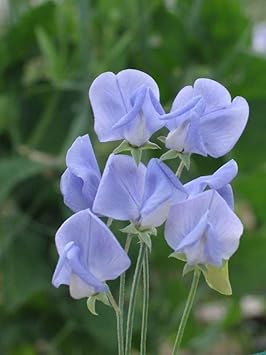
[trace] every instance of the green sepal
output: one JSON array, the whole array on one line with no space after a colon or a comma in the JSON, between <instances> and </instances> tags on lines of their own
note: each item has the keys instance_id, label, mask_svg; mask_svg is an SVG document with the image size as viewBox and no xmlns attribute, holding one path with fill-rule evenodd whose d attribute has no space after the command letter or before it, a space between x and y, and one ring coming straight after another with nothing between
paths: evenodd
<instances>
[{"instance_id":1,"label":"green sepal","mask_svg":"<svg viewBox=\"0 0 266 355\"><path fill-rule=\"evenodd\" d=\"M112 306L111 305L109 301L108 297L106 293L101 293L90 296L87 300L87 307L88 309L92 314L97 316L98 314L96 311L96 301L99 301L108 306Z\"/></svg>"},{"instance_id":2,"label":"green sepal","mask_svg":"<svg viewBox=\"0 0 266 355\"><path fill-rule=\"evenodd\" d=\"M169 257L175 258L179 260L184 261L186 262L186 258L185 254L178 252L174 252L170 254Z\"/></svg>"},{"instance_id":3,"label":"green sepal","mask_svg":"<svg viewBox=\"0 0 266 355\"><path fill-rule=\"evenodd\" d=\"M141 242L142 241L148 248L150 252L152 248L152 243L150 235L148 232L140 232L138 235L138 236Z\"/></svg>"},{"instance_id":4,"label":"green sepal","mask_svg":"<svg viewBox=\"0 0 266 355\"><path fill-rule=\"evenodd\" d=\"M109 228L112 224L113 220L112 218L108 218L107 221L107 223L106 223Z\"/></svg>"},{"instance_id":5,"label":"green sepal","mask_svg":"<svg viewBox=\"0 0 266 355\"><path fill-rule=\"evenodd\" d=\"M160 160L164 161L165 160L169 160L177 158L179 155L180 154L176 151L171 149L172 150L169 150L160 157Z\"/></svg>"},{"instance_id":6,"label":"green sepal","mask_svg":"<svg viewBox=\"0 0 266 355\"><path fill-rule=\"evenodd\" d=\"M155 143L149 141L147 142L139 148L141 148L141 150L152 150L161 149L161 147Z\"/></svg>"},{"instance_id":7,"label":"green sepal","mask_svg":"<svg viewBox=\"0 0 266 355\"><path fill-rule=\"evenodd\" d=\"M90 312L91 314L92 312L92 314L97 316L98 314L95 309L95 306L96 300L95 296L92 296L88 298L87 301L87 307Z\"/></svg>"},{"instance_id":8,"label":"green sepal","mask_svg":"<svg viewBox=\"0 0 266 355\"><path fill-rule=\"evenodd\" d=\"M194 265L190 265L186 263L183 269L182 276L185 276L189 273L195 270L195 266Z\"/></svg>"},{"instance_id":9,"label":"green sepal","mask_svg":"<svg viewBox=\"0 0 266 355\"><path fill-rule=\"evenodd\" d=\"M206 270L202 269L203 274L207 283L209 287L222 294L227 295L232 295L232 290L229 278L228 263L228 261L226 261L223 266L222 268L218 268L212 265L206 265Z\"/></svg>"},{"instance_id":10,"label":"green sepal","mask_svg":"<svg viewBox=\"0 0 266 355\"><path fill-rule=\"evenodd\" d=\"M130 224L125 227L119 230L123 233L130 234L139 234L139 231L133 223Z\"/></svg>"},{"instance_id":11,"label":"green sepal","mask_svg":"<svg viewBox=\"0 0 266 355\"><path fill-rule=\"evenodd\" d=\"M142 155L142 149L140 148L131 148L130 151L133 158L134 159L137 166L140 164Z\"/></svg>"},{"instance_id":12,"label":"green sepal","mask_svg":"<svg viewBox=\"0 0 266 355\"><path fill-rule=\"evenodd\" d=\"M159 136L157 139L161 142L165 144L166 138L165 136Z\"/></svg>"},{"instance_id":13,"label":"green sepal","mask_svg":"<svg viewBox=\"0 0 266 355\"><path fill-rule=\"evenodd\" d=\"M132 147L125 139L120 145L113 150L113 154L118 154L125 151L130 151Z\"/></svg>"},{"instance_id":14,"label":"green sepal","mask_svg":"<svg viewBox=\"0 0 266 355\"><path fill-rule=\"evenodd\" d=\"M176 151L177 155L183 163L187 170L191 169L190 168L190 158L191 154L189 153L183 153L177 152Z\"/></svg>"}]
</instances>

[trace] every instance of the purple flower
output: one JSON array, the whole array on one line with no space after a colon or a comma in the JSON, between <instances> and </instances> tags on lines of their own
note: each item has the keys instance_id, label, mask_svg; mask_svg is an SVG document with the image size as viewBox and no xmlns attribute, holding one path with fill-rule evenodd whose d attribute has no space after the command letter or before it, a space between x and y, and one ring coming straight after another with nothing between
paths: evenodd
<instances>
[{"instance_id":1,"label":"purple flower","mask_svg":"<svg viewBox=\"0 0 266 355\"><path fill-rule=\"evenodd\" d=\"M171 208L165 226L165 237L168 244L177 253L185 256L186 260L189 265L194 265L201 264L222 267L224 261L228 260L237 249L239 244L239 240L243 232L243 228L242 223L225 201L215 190L209 190L177 204Z\"/></svg>"},{"instance_id":2,"label":"purple flower","mask_svg":"<svg viewBox=\"0 0 266 355\"><path fill-rule=\"evenodd\" d=\"M232 188L230 184L237 174L238 170L237 163L232 159L217 170L214 174L197 178L186 184L184 186L189 195L190 196L194 196L197 194L202 192L207 189L212 189L217 191L224 199L233 210L234 206L234 197Z\"/></svg>"},{"instance_id":3,"label":"purple flower","mask_svg":"<svg viewBox=\"0 0 266 355\"><path fill-rule=\"evenodd\" d=\"M130 260L112 233L101 220L97 217L89 209L78 212L64 222L57 232L55 240L59 256L59 260L54 273L52 283L56 288L63 284L69 285L71 296L77 299L90 296L97 293L106 292L108 288L104 281L115 279L130 267Z\"/></svg>"},{"instance_id":4,"label":"purple flower","mask_svg":"<svg viewBox=\"0 0 266 355\"><path fill-rule=\"evenodd\" d=\"M178 93L173 103L170 114L161 115L161 119L165 120L167 128L170 130L165 143L167 148L188 153L196 153L205 156L209 155L216 158L224 155L232 149L241 135L246 125L249 114L249 107L247 101L242 97L237 97L232 100L230 94L225 87L213 80L201 78L195 81L194 86L186 86Z\"/></svg>"},{"instance_id":5,"label":"purple flower","mask_svg":"<svg viewBox=\"0 0 266 355\"><path fill-rule=\"evenodd\" d=\"M69 149L66 156L66 162L67 168L61 178L60 188L64 198L64 202L69 208L75 212L92 207L101 177L100 171L94 153L88 134L77 138Z\"/></svg>"},{"instance_id":6,"label":"purple flower","mask_svg":"<svg viewBox=\"0 0 266 355\"><path fill-rule=\"evenodd\" d=\"M89 92L89 96L95 119L95 130L100 142L113 141L124 139L134 146L140 147L147 142L152 134L165 124L158 118L164 112L159 102L159 89L155 81L148 75L140 71L132 69L128 69L115 74L111 72L106 72L98 76L91 85Z\"/></svg>"},{"instance_id":7,"label":"purple flower","mask_svg":"<svg viewBox=\"0 0 266 355\"><path fill-rule=\"evenodd\" d=\"M162 224L166 219L171 205L186 198L187 194L183 186L171 170L163 163L158 159L151 159L147 168L141 163L137 167L132 157L125 155L111 155L108 160L98 190L93 207L93 212L119 220L128 220L141 227L150 228L156 227Z\"/></svg>"}]
</instances>

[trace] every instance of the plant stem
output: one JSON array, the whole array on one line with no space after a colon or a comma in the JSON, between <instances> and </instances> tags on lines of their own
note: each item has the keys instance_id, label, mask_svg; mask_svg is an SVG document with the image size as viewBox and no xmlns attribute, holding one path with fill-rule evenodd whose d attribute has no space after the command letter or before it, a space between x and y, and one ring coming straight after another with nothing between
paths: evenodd
<instances>
[{"instance_id":1,"label":"plant stem","mask_svg":"<svg viewBox=\"0 0 266 355\"><path fill-rule=\"evenodd\" d=\"M135 309L136 299L137 292L141 273L143 262L143 261L145 254L145 246L143 242L140 242L140 246L139 253L134 274L133 279L131 290L129 305L127 321L126 337L125 354L126 355L131 355L131 348L132 338L133 326Z\"/></svg>"},{"instance_id":2,"label":"plant stem","mask_svg":"<svg viewBox=\"0 0 266 355\"><path fill-rule=\"evenodd\" d=\"M145 355L146 353L147 334L148 322L149 299L149 251L146 245L145 247L145 255L143 263L143 306L142 321L141 336L141 340L140 355Z\"/></svg>"},{"instance_id":3,"label":"plant stem","mask_svg":"<svg viewBox=\"0 0 266 355\"><path fill-rule=\"evenodd\" d=\"M124 310L125 290L125 281L126 273L124 272L120 277L119 298L119 306L120 312L118 321L117 326L117 331L120 342L120 349L121 353L118 354L124 355ZM128 234L125 245L125 252L128 253L132 238L133 237L129 234Z\"/></svg>"},{"instance_id":4,"label":"plant stem","mask_svg":"<svg viewBox=\"0 0 266 355\"><path fill-rule=\"evenodd\" d=\"M181 161L178 167L176 172L176 176L180 178L182 173L185 166L186 165L182 162L184 161Z\"/></svg>"},{"instance_id":5,"label":"plant stem","mask_svg":"<svg viewBox=\"0 0 266 355\"><path fill-rule=\"evenodd\" d=\"M124 355L123 343L123 339L119 330L120 324L120 319L121 313L119 307L116 302L111 292L109 291L107 295L108 295L109 302L110 302L116 314L117 328L117 333L118 351L118 355Z\"/></svg>"},{"instance_id":6,"label":"plant stem","mask_svg":"<svg viewBox=\"0 0 266 355\"><path fill-rule=\"evenodd\" d=\"M173 350L172 355L176 355L178 354L178 350L180 346L184 332L189 316L194 300L196 293L197 288L201 273L199 269L195 269L191 286L188 298L185 307L178 330Z\"/></svg>"}]
</instances>

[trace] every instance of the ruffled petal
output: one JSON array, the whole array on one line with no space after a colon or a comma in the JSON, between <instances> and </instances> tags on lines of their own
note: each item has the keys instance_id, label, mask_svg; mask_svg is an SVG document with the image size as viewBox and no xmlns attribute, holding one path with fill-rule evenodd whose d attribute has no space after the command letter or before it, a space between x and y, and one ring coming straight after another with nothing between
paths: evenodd
<instances>
[{"instance_id":1,"label":"ruffled petal","mask_svg":"<svg viewBox=\"0 0 266 355\"><path fill-rule=\"evenodd\" d=\"M177 250L180 243L197 225L200 220L208 209L212 192L208 191L195 196L195 197L179 203L171 207L165 226L165 237L168 244L172 249Z\"/></svg>"},{"instance_id":2,"label":"ruffled petal","mask_svg":"<svg viewBox=\"0 0 266 355\"><path fill-rule=\"evenodd\" d=\"M139 218L139 214L144 188L144 183L146 168L142 163L137 167L135 162L132 157L125 155L112 155L108 159L96 196L93 207L93 212L119 220L130 220L135 221Z\"/></svg>"},{"instance_id":3,"label":"ruffled petal","mask_svg":"<svg viewBox=\"0 0 266 355\"><path fill-rule=\"evenodd\" d=\"M237 163L233 160L231 160L225 164L217 170L214 174L197 178L191 181L184 186L189 195L192 196L204 191L206 188L215 189L226 201L232 209L234 204L233 199L233 192L231 186L229 185L236 175L237 175L238 169Z\"/></svg>"},{"instance_id":4,"label":"ruffled petal","mask_svg":"<svg viewBox=\"0 0 266 355\"><path fill-rule=\"evenodd\" d=\"M203 117L201 123L200 132L208 155L216 158L224 155L232 149L240 137L247 123L249 112L249 107L247 101L241 97L236 97L228 108L217 110Z\"/></svg>"},{"instance_id":5,"label":"ruffled petal","mask_svg":"<svg viewBox=\"0 0 266 355\"><path fill-rule=\"evenodd\" d=\"M66 161L67 168L62 176L60 186L64 199L65 204L75 212L87 208L91 208L95 197L101 176L99 169L91 143L88 135L86 135L77 138L67 152Z\"/></svg>"},{"instance_id":6,"label":"ruffled petal","mask_svg":"<svg viewBox=\"0 0 266 355\"><path fill-rule=\"evenodd\" d=\"M243 227L240 221L221 196L213 190L202 193L171 208L165 227L165 235L167 243L176 251L185 254L189 264L210 264L219 267L223 266L223 261L229 259L238 247L240 238L243 231Z\"/></svg>"},{"instance_id":7,"label":"ruffled petal","mask_svg":"<svg viewBox=\"0 0 266 355\"><path fill-rule=\"evenodd\" d=\"M120 72L116 75L110 72L104 73L97 77L92 84L89 91L89 95L95 118L95 130L100 141L108 141L117 140L128 137L128 141L133 145L141 145L145 143L147 139L144 142L145 135L137 141L134 140L134 135L136 128L136 122L131 128L130 122L138 119L138 115L142 114L140 102L143 102L142 95L146 96L145 92L151 90L156 100L159 100L159 90L157 85L153 79L148 75L140 71L132 69L128 69ZM159 121L156 117L145 117L145 121L155 119ZM136 93L141 89L145 88L144 93L140 93L136 97ZM150 138L151 133L145 132ZM155 105L155 112L158 105ZM131 101L135 98L135 103Z\"/></svg>"},{"instance_id":8,"label":"ruffled petal","mask_svg":"<svg viewBox=\"0 0 266 355\"><path fill-rule=\"evenodd\" d=\"M53 284L57 287L61 284L65 284L70 285L71 295L76 298L85 297L98 292L104 292L108 289L104 282L108 280L113 280L123 273L130 265L130 260L125 252L112 233L103 222L88 209L79 212L75 214L63 223L56 235L56 244L59 255L59 261L53 277Z\"/></svg>"},{"instance_id":9,"label":"ruffled petal","mask_svg":"<svg viewBox=\"0 0 266 355\"><path fill-rule=\"evenodd\" d=\"M204 100L206 104L206 109L205 113L211 112L215 109L222 108L226 107L231 104L231 96L227 89L221 84L216 81L206 78L198 78L193 85L194 89L194 96L201 95Z\"/></svg>"},{"instance_id":10,"label":"ruffled petal","mask_svg":"<svg viewBox=\"0 0 266 355\"><path fill-rule=\"evenodd\" d=\"M170 206L173 204L186 198L187 194L182 184L172 171L162 162L158 159L151 159L147 167L144 192L142 205L140 213L141 213L141 225L143 226L156 227L162 224L166 220Z\"/></svg>"}]
</instances>

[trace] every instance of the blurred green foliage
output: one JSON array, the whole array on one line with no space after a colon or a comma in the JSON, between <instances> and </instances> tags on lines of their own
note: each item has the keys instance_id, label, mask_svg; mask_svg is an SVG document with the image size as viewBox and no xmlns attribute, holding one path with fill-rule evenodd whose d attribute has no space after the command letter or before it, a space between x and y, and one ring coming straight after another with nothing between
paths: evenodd
<instances>
[{"instance_id":1,"label":"blurred green foliage","mask_svg":"<svg viewBox=\"0 0 266 355\"><path fill-rule=\"evenodd\" d=\"M263 1L256 10L257 5L235 0L78 0L44 1L12 0L1 2L0 31L0 271L0 354L17 355L50 354L99 355L116 353L115 319L110 309L99 306L100 317L93 317L87 311L85 302L70 299L67 288L53 289L50 282L57 257L54 244L54 235L57 228L71 213L63 205L59 190L59 179L64 167L65 152L77 135L90 132L101 168L115 144L98 144L93 129L93 121L87 98L87 89L94 78L104 70L118 71L130 67L146 71L155 78L161 89L162 102L167 109L178 90L198 77L207 76L222 82L234 95L244 95L249 101L251 110L250 121L241 140L230 156L238 160L240 172L234 184L238 212L247 227L239 250L230 263L233 298L218 295L202 283L197 302L225 302L228 311L217 322L202 325L199 320L192 317L183 344L191 349L193 354L212 354L213 345L229 343L229 348L221 348L216 354L231 354L237 343L237 355L266 349L265 329L265 313L257 319L244 319L239 302L246 295L266 295L266 225L265 221L266 139L266 57L253 54L251 46L252 27L256 16L266 9ZM181 276L182 264L168 258L169 251L161 233L153 242L149 342L150 354L166 354L172 343L187 292L190 275L184 281ZM210 173L229 157L217 160L194 157L190 174L185 174L185 180L198 175ZM138 345L141 308L136 320L135 344ZM118 226L113 227L122 243L124 238L118 233ZM133 260L136 251L132 249Z\"/></svg>"}]
</instances>

